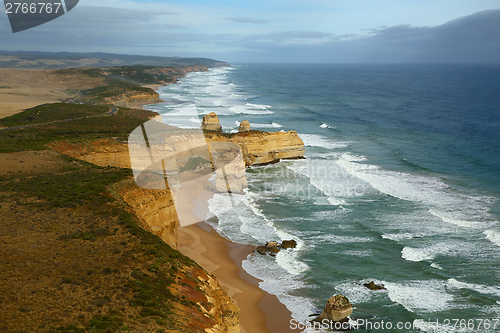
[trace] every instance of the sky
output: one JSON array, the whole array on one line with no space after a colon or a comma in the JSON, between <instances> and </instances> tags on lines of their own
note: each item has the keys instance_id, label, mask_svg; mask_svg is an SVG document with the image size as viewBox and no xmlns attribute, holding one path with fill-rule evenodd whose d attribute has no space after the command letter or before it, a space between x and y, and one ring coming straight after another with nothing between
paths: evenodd
<instances>
[{"instance_id":1,"label":"sky","mask_svg":"<svg viewBox=\"0 0 500 333\"><path fill-rule=\"evenodd\" d=\"M0 11L0 50L17 51L35 51L102 52L126 54L191 57L207 57L234 63L257 62L298 63L500 63L500 0L266 0L226 0L218 1L196 0L149 1L97 0L82 0L73 10L55 20L34 28L13 34L6 13Z\"/></svg>"}]
</instances>

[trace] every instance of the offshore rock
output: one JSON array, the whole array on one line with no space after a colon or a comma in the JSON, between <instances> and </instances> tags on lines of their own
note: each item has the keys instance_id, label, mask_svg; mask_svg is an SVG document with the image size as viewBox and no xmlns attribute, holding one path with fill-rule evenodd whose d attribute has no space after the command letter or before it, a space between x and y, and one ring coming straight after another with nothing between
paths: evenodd
<instances>
[{"instance_id":1,"label":"offshore rock","mask_svg":"<svg viewBox=\"0 0 500 333\"><path fill-rule=\"evenodd\" d=\"M257 252L262 255L269 254L272 256L275 256L280 251L278 242L274 241L269 241L271 242L265 242L267 243L263 246L257 246L256 249Z\"/></svg>"},{"instance_id":2,"label":"offshore rock","mask_svg":"<svg viewBox=\"0 0 500 333\"><path fill-rule=\"evenodd\" d=\"M251 129L250 123L246 120L244 120L240 123L239 127L239 131L240 133L243 132L250 131Z\"/></svg>"},{"instance_id":3,"label":"offshore rock","mask_svg":"<svg viewBox=\"0 0 500 333\"><path fill-rule=\"evenodd\" d=\"M379 285L375 284L374 281L370 281L372 282L362 284L370 290L382 290L386 289L384 285L383 284Z\"/></svg>"},{"instance_id":4,"label":"offshore rock","mask_svg":"<svg viewBox=\"0 0 500 333\"><path fill-rule=\"evenodd\" d=\"M352 305L346 297L341 295L337 295L328 299L327 303L323 311L317 318L312 321L321 322L326 319L331 322L344 322L348 319L346 318L353 313Z\"/></svg>"},{"instance_id":5,"label":"offshore rock","mask_svg":"<svg viewBox=\"0 0 500 333\"><path fill-rule=\"evenodd\" d=\"M256 250L259 254L264 255L266 254L266 247L264 246L258 246L257 245Z\"/></svg>"},{"instance_id":6,"label":"offshore rock","mask_svg":"<svg viewBox=\"0 0 500 333\"><path fill-rule=\"evenodd\" d=\"M218 116L213 112L204 116L202 122L202 130L215 131L222 132L222 128L219 121Z\"/></svg>"},{"instance_id":7,"label":"offshore rock","mask_svg":"<svg viewBox=\"0 0 500 333\"><path fill-rule=\"evenodd\" d=\"M278 247L278 243L276 241L266 242L266 249L270 254L270 255L274 256L280 251Z\"/></svg>"},{"instance_id":8,"label":"offshore rock","mask_svg":"<svg viewBox=\"0 0 500 333\"><path fill-rule=\"evenodd\" d=\"M280 245L278 242L274 241L266 242L266 244L265 245L261 245L256 247L256 252L257 252L262 255L269 254L273 256L280 252L280 249L284 249L295 248L297 244L296 240L291 239L293 240L284 240Z\"/></svg>"},{"instance_id":9,"label":"offshore rock","mask_svg":"<svg viewBox=\"0 0 500 333\"><path fill-rule=\"evenodd\" d=\"M297 246L297 242L296 241L292 239L293 240L285 240L281 243L280 247L285 249L294 248Z\"/></svg>"}]
</instances>

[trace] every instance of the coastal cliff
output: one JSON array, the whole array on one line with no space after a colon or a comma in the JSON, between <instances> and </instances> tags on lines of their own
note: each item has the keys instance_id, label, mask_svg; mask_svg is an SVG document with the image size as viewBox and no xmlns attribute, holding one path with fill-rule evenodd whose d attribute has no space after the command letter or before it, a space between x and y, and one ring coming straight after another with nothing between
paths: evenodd
<instances>
[{"instance_id":1,"label":"coastal cliff","mask_svg":"<svg viewBox=\"0 0 500 333\"><path fill-rule=\"evenodd\" d=\"M118 106L128 106L134 103L138 103L151 104L160 102L159 94L152 90L145 92L138 93L127 95L129 94L124 94L118 95L111 97L105 98L104 101L107 104L114 104Z\"/></svg>"},{"instance_id":2,"label":"coastal cliff","mask_svg":"<svg viewBox=\"0 0 500 333\"><path fill-rule=\"evenodd\" d=\"M179 132L179 134L170 134L165 142L165 150L169 151L177 144L185 143L187 149L192 146L197 147L208 142L210 151L213 157L215 147L223 147L222 151L229 153L231 149L231 144L240 146L242 156L245 166L268 164L277 162L282 159L291 159L304 158L304 146L303 142L295 131L281 132L266 132L251 130L238 133L229 134L218 131L204 131L205 139L195 131L191 132L188 130ZM133 208L135 212L154 234L159 236L172 247L176 248L177 217L171 193L167 190L148 190L140 188L135 183L125 184L118 192L122 199ZM54 150L96 165L105 167L109 166L124 168L131 168L131 164L128 143L112 139L107 139L84 144L55 143L50 147ZM241 192L246 185L244 172L239 163L232 163L228 160L224 163L227 171L227 177L233 192ZM226 191L225 185L219 182L215 184L218 191ZM229 159L223 153L218 155L220 160ZM238 155L229 154L231 158Z\"/></svg>"},{"instance_id":3,"label":"coastal cliff","mask_svg":"<svg viewBox=\"0 0 500 333\"><path fill-rule=\"evenodd\" d=\"M141 221L143 225L148 230L159 237L174 249L177 249L177 228L178 222L177 215L171 194L169 190L151 190L139 188L132 179L114 185L116 192L122 200L132 208L133 212Z\"/></svg>"},{"instance_id":4,"label":"coastal cliff","mask_svg":"<svg viewBox=\"0 0 500 333\"><path fill-rule=\"evenodd\" d=\"M0 228L3 245L0 249L0 258L4 269L0 274L0 331L74 332L107 331L187 332L192 333L239 332L239 309L226 294L216 279L192 260L175 250L178 224L171 194L168 190L148 190L138 187L133 180L125 137L136 127L157 116L148 111L122 108L108 116L100 116L110 108L93 102L85 105L83 99L67 103L57 103L26 110L5 120L5 127L32 125L36 126L0 132L0 159L7 161L0 174L1 219ZM95 89L96 97L108 95L122 89L120 85ZM50 122L39 126L40 119L46 119ZM138 94L138 99L150 96Z\"/></svg>"},{"instance_id":5,"label":"coastal cliff","mask_svg":"<svg viewBox=\"0 0 500 333\"><path fill-rule=\"evenodd\" d=\"M232 134L228 136L217 132L204 132L208 142L229 142L237 144L241 149L246 166L268 164L277 162L282 159L295 159L304 157L304 144L298 135L296 131L280 132L267 132L253 130Z\"/></svg>"},{"instance_id":6,"label":"coastal cliff","mask_svg":"<svg viewBox=\"0 0 500 333\"><path fill-rule=\"evenodd\" d=\"M187 131L172 134L167 141L171 145L184 142L187 148L207 142L213 156L215 148L222 148L221 160L226 160L229 181L241 187L246 187L246 178L236 177L245 173L244 166L274 163L281 159L304 158L304 143L295 131L283 132L266 132L250 130L229 134L218 131L204 131L205 139L198 133ZM177 314L180 322L194 332L239 332L239 309L221 288L216 278L208 274L200 268L183 266L177 274L176 283L171 285L170 292L175 296L184 299L187 303L175 303L173 312ZM131 178L112 185L113 194L122 201L127 210L135 215L144 229L160 238L174 250L177 246L177 237L179 222L172 195L168 188L164 190L152 190L141 188ZM103 167L131 168L128 143L116 139L110 138L97 141L79 144L63 142L57 142L51 145L51 149L66 155ZM236 144L241 150L240 155L244 162L231 164L229 160L232 155L225 156ZM232 168L235 176L233 180L230 172ZM188 304L197 304L196 310ZM158 116L149 119L160 120Z\"/></svg>"}]
</instances>

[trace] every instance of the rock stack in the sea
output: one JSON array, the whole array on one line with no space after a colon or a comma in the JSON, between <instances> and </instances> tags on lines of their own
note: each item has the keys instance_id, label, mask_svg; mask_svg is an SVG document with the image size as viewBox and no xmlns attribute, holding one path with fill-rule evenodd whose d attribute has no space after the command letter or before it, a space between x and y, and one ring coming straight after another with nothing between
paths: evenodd
<instances>
[{"instance_id":1,"label":"rock stack in the sea","mask_svg":"<svg viewBox=\"0 0 500 333\"><path fill-rule=\"evenodd\" d=\"M210 144L214 142L228 142L236 144L240 147L244 162L246 166L275 163L283 159L297 159L304 158L305 151L303 142L298 135L296 131L280 132L265 132L257 130L252 130L248 121L241 121L239 133L222 133L222 128L216 113L210 113L203 117L201 129L203 129L206 141Z\"/></svg>"},{"instance_id":2,"label":"rock stack in the sea","mask_svg":"<svg viewBox=\"0 0 500 333\"><path fill-rule=\"evenodd\" d=\"M278 242L274 241L267 242L266 245L262 246L257 246L256 249L257 252L262 255L269 254L274 257L277 253L279 253L281 249L285 249L294 248L298 245L296 241L292 239L293 240L284 240L280 245Z\"/></svg>"},{"instance_id":3,"label":"rock stack in the sea","mask_svg":"<svg viewBox=\"0 0 500 333\"><path fill-rule=\"evenodd\" d=\"M318 322L323 322L323 320L327 320L331 323L342 322L347 322L348 318L347 317L353 313L352 305L346 297L342 295L336 295L328 299L327 303L323 311L317 318L313 319L313 321Z\"/></svg>"},{"instance_id":4,"label":"rock stack in the sea","mask_svg":"<svg viewBox=\"0 0 500 333\"><path fill-rule=\"evenodd\" d=\"M201 126L202 130L215 131L222 132L222 127L220 124L217 114L213 112L204 116L202 120L202 124Z\"/></svg>"},{"instance_id":5,"label":"rock stack in the sea","mask_svg":"<svg viewBox=\"0 0 500 333\"><path fill-rule=\"evenodd\" d=\"M246 132L251 130L251 128L250 124L247 120L243 120L240 124L239 126L239 130L240 134L242 132Z\"/></svg>"}]
</instances>

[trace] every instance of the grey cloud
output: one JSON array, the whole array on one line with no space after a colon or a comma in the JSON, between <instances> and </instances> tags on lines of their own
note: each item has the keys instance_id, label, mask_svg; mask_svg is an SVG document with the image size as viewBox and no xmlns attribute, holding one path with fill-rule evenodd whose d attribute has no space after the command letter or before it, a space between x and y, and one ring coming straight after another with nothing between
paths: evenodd
<instances>
[{"instance_id":1,"label":"grey cloud","mask_svg":"<svg viewBox=\"0 0 500 333\"><path fill-rule=\"evenodd\" d=\"M239 39L237 43L242 46L250 49L255 48L274 48L278 46L284 46L294 44L303 44L305 45L313 43L322 43L339 38L333 34L314 31L286 31L284 32L276 32L247 36Z\"/></svg>"},{"instance_id":2,"label":"grey cloud","mask_svg":"<svg viewBox=\"0 0 500 333\"><path fill-rule=\"evenodd\" d=\"M151 50L145 49L143 45L152 45L156 43L157 48L165 48L165 45L187 41L197 41L204 38L203 34L198 35L185 33L186 26L174 24L167 22L158 24L157 18L167 15L171 15L175 13L160 12L156 13L116 8L81 6L58 19L33 29L18 33L12 34L7 18L0 16L0 34L2 34L2 43L1 48L7 50L67 51L84 52L97 51L148 54Z\"/></svg>"},{"instance_id":3,"label":"grey cloud","mask_svg":"<svg viewBox=\"0 0 500 333\"><path fill-rule=\"evenodd\" d=\"M234 34L211 34L193 31L188 27L170 23L166 16L174 13L156 13L122 9L81 6L58 19L34 29L12 34L6 15L0 15L1 48L7 50L65 51L84 52L95 51L117 53L183 56L207 56L227 61L254 62L264 61L273 62L329 62L400 63L404 62L465 63L500 63L500 10L485 11L451 21L436 27L415 27L404 25L369 30L362 34L337 35L319 31L280 31L245 36ZM249 18L240 17L232 19L244 21Z\"/></svg>"},{"instance_id":4,"label":"grey cloud","mask_svg":"<svg viewBox=\"0 0 500 333\"><path fill-rule=\"evenodd\" d=\"M262 57L264 61L271 61L269 56L263 57L261 52L252 54L252 48L258 47L265 48L266 52L274 54L277 61L293 62L390 63L500 63L500 9L481 12L451 21L436 27L414 27L407 25L402 25L371 30L365 35L348 35L340 36L317 32L289 32L269 34L267 40L261 35L247 37L241 40L241 45L245 44L250 46L247 53L233 54L235 58L239 56L247 57L241 61L260 61L258 57ZM280 38L294 40L296 44L279 43ZM314 40L318 43L310 44L310 40Z\"/></svg>"},{"instance_id":5,"label":"grey cloud","mask_svg":"<svg viewBox=\"0 0 500 333\"><path fill-rule=\"evenodd\" d=\"M257 19L253 19L248 17L229 17L225 19L234 23L242 23L261 24L270 23L270 21Z\"/></svg>"}]
</instances>

